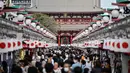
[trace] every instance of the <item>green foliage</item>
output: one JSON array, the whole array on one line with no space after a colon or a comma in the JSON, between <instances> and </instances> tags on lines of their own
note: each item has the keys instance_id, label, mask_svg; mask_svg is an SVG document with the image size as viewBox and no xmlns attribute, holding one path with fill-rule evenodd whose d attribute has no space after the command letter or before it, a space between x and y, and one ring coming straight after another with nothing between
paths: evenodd
<instances>
[{"instance_id":1,"label":"green foliage","mask_svg":"<svg viewBox=\"0 0 130 73\"><path fill-rule=\"evenodd\" d=\"M32 16L41 23L41 25L45 26L47 28L54 33L56 33L58 29L59 25L57 24L56 23L54 18L50 18L48 15L40 13L34 13Z\"/></svg>"}]
</instances>

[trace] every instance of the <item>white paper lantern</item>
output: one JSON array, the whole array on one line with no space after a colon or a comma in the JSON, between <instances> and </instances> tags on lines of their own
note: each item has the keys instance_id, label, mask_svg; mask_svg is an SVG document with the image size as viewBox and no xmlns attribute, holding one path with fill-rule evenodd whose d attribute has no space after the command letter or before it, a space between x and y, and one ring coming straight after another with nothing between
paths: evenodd
<instances>
[{"instance_id":1,"label":"white paper lantern","mask_svg":"<svg viewBox=\"0 0 130 73\"><path fill-rule=\"evenodd\" d=\"M43 33L46 33L46 30L43 30Z\"/></svg>"},{"instance_id":2,"label":"white paper lantern","mask_svg":"<svg viewBox=\"0 0 130 73\"><path fill-rule=\"evenodd\" d=\"M107 28L111 29L113 27L110 26Z\"/></svg>"},{"instance_id":3,"label":"white paper lantern","mask_svg":"<svg viewBox=\"0 0 130 73\"><path fill-rule=\"evenodd\" d=\"M21 21L24 19L24 15L20 14L17 16L17 18L20 22Z\"/></svg>"},{"instance_id":4,"label":"white paper lantern","mask_svg":"<svg viewBox=\"0 0 130 73\"><path fill-rule=\"evenodd\" d=\"M1 9L0 10L3 10L4 6L4 5L3 1L0 1L0 7Z\"/></svg>"},{"instance_id":5,"label":"white paper lantern","mask_svg":"<svg viewBox=\"0 0 130 73\"><path fill-rule=\"evenodd\" d=\"M91 19L96 20L98 18L95 16Z\"/></svg>"},{"instance_id":6,"label":"white paper lantern","mask_svg":"<svg viewBox=\"0 0 130 73\"><path fill-rule=\"evenodd\" d=\"M85 32L87 35L89 31L87 30L85 30Z\"/></svg>"},{"instance_id":7,"label":"white paper lantern","mask_svg":"<svg viewBox=\"0 0 130 73\"><path fill-rule=\"evenodd\" d=\"M100 22L102 25L104 22L103 18Z\"/></svg>"},{"instance_id":8,"label":"white paper lantern","mask_svg":"<svg viewBox=\"0 0 130 73\"><path fill-rule=\"evenodd\" d=\"M42 28L39 30L43 31L45 29Z\"/></svg>"},{"instance_id":9,"label":"white paper lantern","mask_svg":"<svg viewBox=\"0 0 130 73\"><path fill-rule=\"evenodd\" d=\"M127 8L130 9L130 4L127 4Z\"/></svg>"},{"instance_id":10,"label":"white paper lantern","mask_svg":"<svg viewBox=\"0 0 130 73\"><path fill-rule=\"evenodd\" d=\"M94 24L92 25L94 29L95 28L97 27L97 24Z\"/></svg>"},{"instance_id":11,"label":"white paper lantern","mask_svg":"<svg viewBox=\"0 0 130 73\"><path fill-rule=\"evenodd\" d=\"M104 22L109 22L109 20L110 20L108 16L104 16L103 19Z\"/></svg>"},{"instance_id":12,"label":"white paper lantern","mask_svg":"<svg viewBox=\"0 0 130 73\"><path fill-rule=\"evenodd\" d=\"M30 19L26 19L26 24L29 24L27 25L31 24L31 20Z\"/></svg>"},{"instance_id":13,"label":"white paper lantern","mask_svg":"<svg viewBox=\"0 0 130 73\"><path fill-rule=\"evenodd\" d=\"M91 31L92 29L92 27L87 28Z\"/></svg>"},{"instance_id":14,"label":"white paper lantern","mask_svg":"<svg viewBox=\"0 0 130 73\"><path fill-rule=\"evenodd\" d=\"M13 18L12 22L13 21L14 22L18 22L18 20L17 17Z\"/></svg>"},{"instance_id":15,"label":"white paper lantern","mask_svg":"<svg viewBox=\"0 0 130 73\"><path fill-rule=\"evenodd\" d=\"M82 35L84 36L86 33L87 32L83 32Z\"/></svg>"},{"instance_id":16,"label":"white paper lantern","mask_svg":"<svg viewBox=\"0 0 130 73\"><path fill-rule=\"evenodd\" d=\"M36 23L32 23L30 24L34 27L36 27Z\"/></svg>"},{"instance_id":17,"label":"white paper lantern","mask_svg":"<svg viewBox=\"0 0 130 73\"><path fill-rule=\"evenodd\" d=\"M122 13L124 13L124 9L122 7L119 11Z\"/></svg>"},{"instance_id":18,"label":"white paper lantern","mask_svg":"<svg viewBox=\"0 0 130 73\"><path fill-rule=\"evenodd\" d=\"M111 13L113 17L118 17L119 15L119 11L117 10L113 10Z\"/></svg>"},{"instance_id":19,"label":"white paper lantern","mask_svg":"<svg viewBox=\"0 0 130 73\"><path fill-rule=\"evenodd\" d=\"M123 14L119 14L118 19L123 19L124 18Z\"/></svg>"},{"instance_id":20,"label":"white paper lantern","mask_svg":"<svg viewBox=\"0 0 130 73\"><path fill-rule=\"evenodd\" d=\"M101 21L98 21L96 22L97 26L101 26Z\"/></svg>"},{"instance_id":21,"label":"white paper lantern","mask_svg":"<svg viewBox=\"0 0 130 73\"><path fill-rule=\"evenodd\" d=\"M38 29L40 29L40 26L35 27Z\"/></svg>"}]
</instances>

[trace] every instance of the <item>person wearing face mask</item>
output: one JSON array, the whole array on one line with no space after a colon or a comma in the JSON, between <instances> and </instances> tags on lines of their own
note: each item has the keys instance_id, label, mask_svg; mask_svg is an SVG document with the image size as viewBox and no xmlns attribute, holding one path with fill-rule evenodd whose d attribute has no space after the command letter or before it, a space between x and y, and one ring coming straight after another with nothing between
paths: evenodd
<instances>
[{"instance_id":1,"label":"person wearing face mask","mask_svg":"<svg viewBox=\"0 0 130 73\"><path fill-rule=\"evenodd\" d=\"M59 67L58 63L56 61L54 64L54 73L61 73L61 69Z\"/></svg>"},{"instance_id":2,"label":"person wearing face mask","mask_svg":"<svg viewBox=\"0 0 130 73\"><path fill-rule=\"evenodd\" d=\"M66 57L64 61L65 62L69 57L69 55L67 54L64 56Z\"/></svg>"},{"instance_id":3,"label":"person wearing face mask","mask_svg":"<svg viewBox=\"0 0 130 73\"><path fill-rule=\"evenodd\" d=\"M87 73L90 73L92 69L92 63L89 59L86 63L85 68L88 68L89 70L89 72Z\"/></svg>"},{"instance_id":4,"label":"person wearing face mask","mask_svg":"<svg viewBox=\"0 0 130 73\"><path fill-rule=\"evenodd\" d=\"M75 67L81 67L81 65L79 61L79 58L77 57L75 57L73 61L74 61L74 64L72 65L72 69L73 71Z\"/></svg>"},{"instance_id":5,"label":"person wearing face mask","mask_svg":"<svg viewBox=\"0 0 130 73\"><path fill-rule=\"evenodd\" d=\"M62 73L71 73L71 71L70 64L66 62L65 61L62 71Z\"/></svg>"}]
</instances>

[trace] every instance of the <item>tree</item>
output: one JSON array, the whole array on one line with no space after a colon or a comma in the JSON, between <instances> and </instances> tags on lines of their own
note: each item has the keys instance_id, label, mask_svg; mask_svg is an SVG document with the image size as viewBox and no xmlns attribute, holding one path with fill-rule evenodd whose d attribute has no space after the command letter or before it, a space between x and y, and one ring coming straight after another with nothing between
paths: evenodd
<instances>
[{"instance_id":1,"label":"tree","mask_svg":"<svg viewBox=\"0 0 130 73\"><path fill-rule=\"evenodd\" d=\"M35 19L36 17L36 21L37 19L41 24L42 25L44 26L54 33L56 33L58 31L59 27L59 26L56 22L54 18L50 18L48 15L41 13L35 13L32 15Z\"/></svg>"}]
</instances>

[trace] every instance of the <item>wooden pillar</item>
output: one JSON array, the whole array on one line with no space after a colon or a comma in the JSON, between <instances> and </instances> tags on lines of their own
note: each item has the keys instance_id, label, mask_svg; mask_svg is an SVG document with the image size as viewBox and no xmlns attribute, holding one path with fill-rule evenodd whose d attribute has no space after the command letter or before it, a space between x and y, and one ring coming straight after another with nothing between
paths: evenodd
<instances>
[{"instance_id":1,"label":"wooden pillar","mask_svg":"<svg viewBox=\"0 0 130 73\"><path fill-rule=\"evenodd\" d=\"M72 44L72 40L73 38L71 34L70 39L70 44Z\"/></svg>"},{"instance_id":2,"label":"wooden pillar","mask_svg":"<svg viewBox=\"0 0 130 73\"><path fill-rule=\"evenodd\" d=\"M60 35L58 35L58 45L59 47L61 45L60 40L61 42L60 38Z\"/></svg>"}]
</instances>

